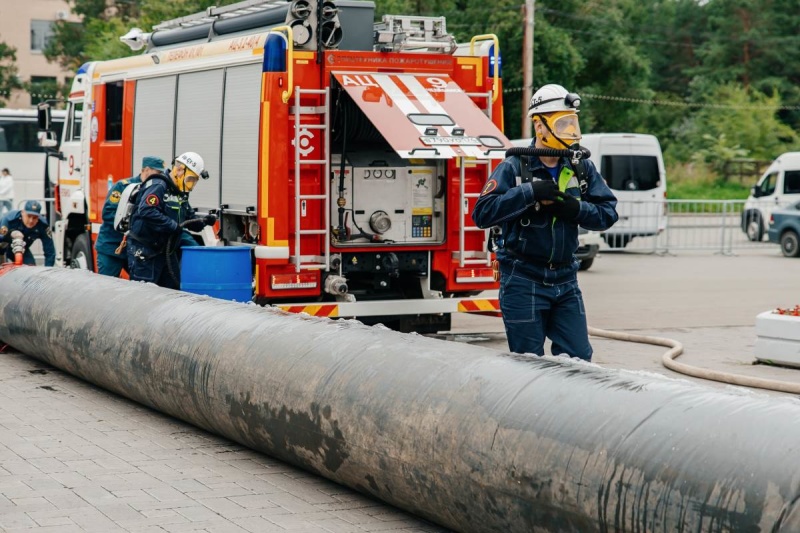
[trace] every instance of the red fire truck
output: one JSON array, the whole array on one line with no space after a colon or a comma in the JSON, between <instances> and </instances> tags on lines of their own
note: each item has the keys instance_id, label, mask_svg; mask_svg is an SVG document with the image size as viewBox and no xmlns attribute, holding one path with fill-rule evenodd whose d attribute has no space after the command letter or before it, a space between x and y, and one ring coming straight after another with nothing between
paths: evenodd
<instances>
[{"instance_id":1,"label":"red fire truck","mask_svg":"<svg viewBox=\"0 0 800 533\"><path fill-rule=\"evenodd\" d=\"M497 312L497 300L477 297L480 292L497 288L492 275L487 233L472 224L470 212L490 172L511 145L503 133L499 46L494 35L479 35L461 45L447 32L444 17L385 16L376 25L373 1L249 0L158 24L150 34L134 29L121 39L133 48L144 48L142 55L84 64L74 77L58 157L57 221L54 228L59 265L93 268L93 242L100 227L102 206L111 183L137 173L143 155L157 155L168 161L185 150L201 154L210 175L190 196L197 211L217 213L219 245L251 246L255 302L319 316L346 317L389 323L404 330L428 331L448 328L451 312ZM41 109L43 123L50 110Z\"/></svg>"}]
</instances>

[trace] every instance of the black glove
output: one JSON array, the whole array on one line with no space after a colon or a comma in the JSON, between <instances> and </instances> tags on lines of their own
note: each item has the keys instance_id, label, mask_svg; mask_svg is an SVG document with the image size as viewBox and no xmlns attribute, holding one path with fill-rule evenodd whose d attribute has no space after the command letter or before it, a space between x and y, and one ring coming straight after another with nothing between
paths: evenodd
<instances>
[{"instance_id":1,"label":"black glove","mask_svg":"<svg viewBox=\"0 0 800 533\"><path fill-rule=\"evenodd\" d=\"M568 221L575 221L580 211L580 202L570 194L559 191L556 196L556 201L552 204L547 206L543 206L543 210L547 213L557 218Z\"/></svg>"},{"instance_id":2,"label":"black glove","mask_svg":"<svg viewBox=\"0 0 800 533\"><path fill-rule=\"evenodd\" d=\"M556 199L558 191L558 187L554 181L547 179L549 180L539 180L531 182L535 201L539 201L548 200L552 201Z\"/></svg>"},{"instance_id":3,"label":"black glove","mask_svg":"<svg viewBox=\"0 0 800 533\"><path fill-rule=\"evenodd\" d=\"M205 226L204 220L201 218L194 218L196 219L191 219L184 221L181 225L181 227L190 231L198 232L202 230Z\"/></svg>"},{"instance_id":4,"label":"black glove","mask_svg":"<svg viewBox=\"0 0 800 533\"><path fill-rule=\"evenodd\" d=\"M205 226L212 226L216 223L217 219L216 215L209 214L205 215L202 219Z\"/></svg>"}]
</instances>

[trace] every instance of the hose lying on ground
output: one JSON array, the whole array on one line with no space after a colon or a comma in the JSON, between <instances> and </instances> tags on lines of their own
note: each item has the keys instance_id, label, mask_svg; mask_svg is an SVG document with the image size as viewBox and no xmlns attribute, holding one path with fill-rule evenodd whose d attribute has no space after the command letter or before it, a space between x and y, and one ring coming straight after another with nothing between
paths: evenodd
<instances>
[{"instance_id":1,"label":"hose lying on ground","mask_svg":"<svg viewBox=\"0 0 800 533\"><path fill-rule=\"evenodd\" d=\"M675 359L683 353L683 345L679 342L671 339L605 330L589 327L589 335L623 341L669 347L670 349L661 356L662 364L667 368L676 372L695 377L734 385L758 388L794 394L800 394L800 383L795 383L769 379L759 378L724 372L716 371L677 362Z\"/></svg>"}]
</instances>

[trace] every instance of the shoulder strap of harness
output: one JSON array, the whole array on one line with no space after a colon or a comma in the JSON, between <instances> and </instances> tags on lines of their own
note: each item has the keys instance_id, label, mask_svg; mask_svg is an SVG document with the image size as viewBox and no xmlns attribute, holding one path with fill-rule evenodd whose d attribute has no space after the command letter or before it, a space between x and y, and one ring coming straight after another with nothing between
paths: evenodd
<instances>
[{"instance_id":1,"label":"shoulder strap of harness","mask_svg":"<svg viewBox=\"0 0 800 533\"><path fill-rule=\"evenodd\" d=\"M586 166L585 160L581 159L574 161L570 161L570 165L573 171L577 177L579 184L581 199L583 200L585 195L588 191L588 172Z\"/></svg>"},{"instance_id":2,"label":"shoulder strap of harness","mask_svg":"<svg viewBox=\"0 0 800 533\"><path fill-rule=\"evenodd\" d=\"M532 181L532 173L529 169L530 156L524 155L519 155L520 163L520 176L522 184L523 183Z\"/></svg>"}]
</instances>

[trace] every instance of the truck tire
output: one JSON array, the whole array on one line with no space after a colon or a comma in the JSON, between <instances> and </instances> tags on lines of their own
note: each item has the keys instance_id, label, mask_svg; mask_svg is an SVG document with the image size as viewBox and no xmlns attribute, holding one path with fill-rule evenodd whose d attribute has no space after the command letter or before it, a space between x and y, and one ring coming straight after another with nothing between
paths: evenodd
<instances>
[{"instance_id":1,"label":"truck tire","mask_svg":"<svg viewBox=\"0 0 800 533\"><path fill-rule=\"evenodd\" d=\"M588 270L592 265L594 261L594 258L590 258L588 259L584 259L580 261L579 271L583 271Z\"/></svg>"},{"instance_id":2,"label":"truck tire","mask_svg":"<svg viewBox=\"0 0 800 533\"><path fill-rule=\"evenodd\" d=\"M764 229L761 216L757 211L750 211L746 216L745 232L749 241L758 242L762 241L764 234Z\"/></svg>"},{"instance_id":3,"label":"truck tire","mask_svg":"<svg viewBox=\"0 0 800 533\"><path fill-rule=\"evenodd\" d=\"M83 233L75 239L71 249L71 253L70 268L79 269L94 270L93 266L93 262L91 242L88 233Z\"/></svg>"},{"instance_id":4,"label":"truck tire","mask_svg":"<svg viewBox=\"0 0 800 533\"><path fill-rule=\"evenodd\" d=\"M796 232L790 230L783 233L780 238L780 245L782 254L786 257L796 257L800 256L800 238Z\"/></svg>"}]
</instances>

